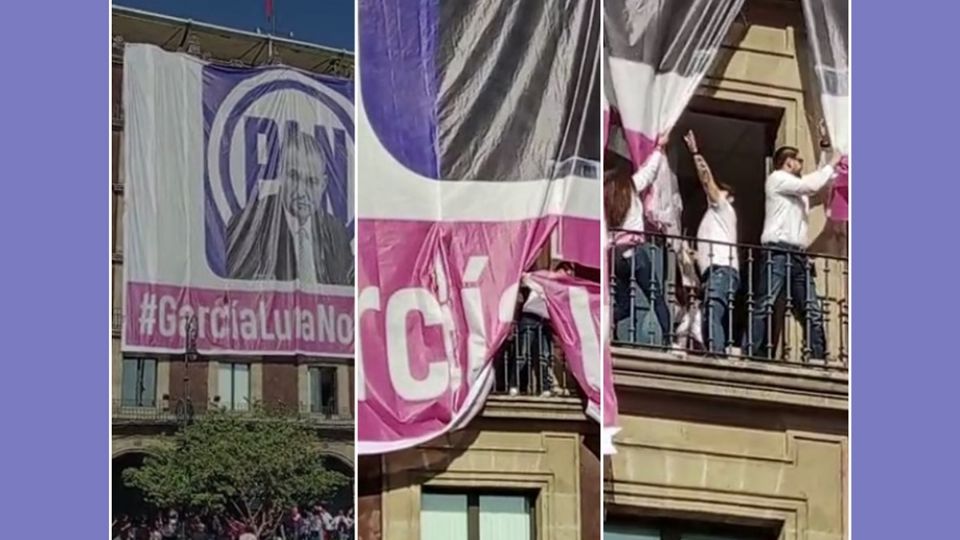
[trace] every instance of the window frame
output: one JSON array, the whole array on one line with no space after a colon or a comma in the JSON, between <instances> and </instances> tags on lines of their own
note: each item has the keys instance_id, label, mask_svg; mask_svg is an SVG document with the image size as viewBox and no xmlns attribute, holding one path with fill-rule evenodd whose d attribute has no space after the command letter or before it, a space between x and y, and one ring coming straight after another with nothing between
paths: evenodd
<instances>
[{"instance_id":1,"label":"window frame","mask_svg":"<svg viewBox=\"0 0 960 540\"><path fill-rule=\"evenodd\" d=\"M236 361L228 359L220 359L217 365L217 385L218 395L220 399L219 406L223 409L232 412L247 412L251 410L253 405L251 401L252 385L252 364L248 362ZM237 408L235 396L237 384L236 381L237 366L245 366L247 377L246 399L245 408ZM229 366L230 372L230 381L229 396L224 396L224 390L220 385L222 380L220 375L225 366Z\"/></svg>"},{"instance_id":2,"label":"window frame","mask_svg":"<svg viewBox=\"0 0 960 540\"><path fill-rule=\"evenodd\" d=\"M439 486L426 486L421 489L420 498L421 502L424 494L436 494L459 495L467 497L467 540L480 540L480 496L509 496L526 498L529 505L528 517L530 526L530 539L538 540L537 515L537 504L539 497L539 490L519 489L470 488Z\"/></svg>"},{"instance_id":3,"label":"window frame","mask_svg":"<svg viewBox=\"0 0 960 540\"><path fill-rule=\"evenodd\" d=\"M336 365L324 364L309 364L307 368L308 406L311 414L325 414L329 416L336 416L339 412L339 390L338 385L339 371L340 367ZM325 370L329 370L332 374L332 394L329 399L333 400L328 412L323 403L322 384L322 375ZM315 408L313 399L315 394L315 389L320 402ZM317 374L317 383L318 388L314 388L314 373Z\"/></svg>"},{"instance_id":4,"label":"window frame","mask_svg":"<svg viewBox=\"0 0 960 540\"><path fill-rule=\"evenodd\" d=\"M779 536L779 527L759 524L752 526L728 523L692 520L686 519L645 517L626 515L614 515L604 522L604 535L608 524L620 524L658 530L660 540L685 540L685 535L700 535L724 537L728 537L732 540L776 540Z\"/></svg>"},{"instance_id":5,"label":"window frame","mask_svg":"<svg viewBox=\"0 0 960 540\"><path fill-rule=\"evenodd\" d=\"M157 407L158 401L157 397L158 377L158 358L153 356L145 355L122 355L121 363L120 405L124 407L147 408L152 408ZM133 400L128 400L124 393L126 386L124 382L129 362L135 362L137 390L136 394ZM153 373L152 403L146 404L143 399L146 388L144 381L145 366L148 362L152 365Z\"/></svg>"}]
</instances>

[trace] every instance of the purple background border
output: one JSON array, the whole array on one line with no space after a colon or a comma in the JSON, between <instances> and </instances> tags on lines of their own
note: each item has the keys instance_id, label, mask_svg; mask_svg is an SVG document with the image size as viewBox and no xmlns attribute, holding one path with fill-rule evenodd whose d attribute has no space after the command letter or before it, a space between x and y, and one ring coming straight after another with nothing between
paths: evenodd
<instances>
[{"instance_id":1,"label":"purple background border","mask_svg":"<svg viewBox=\"0 0 960 540\"><path fill-rule=\"evenodd\" d=\"M6 30L2 35L5 73L24 84L4 84L7 124L3 160L4 191L0 224L6 261L0 267L0 283L4 284L3 368L0 401L4 439L0 478L4 538L28 538L68 535L100 539L109 525L108 489L109 453L108 349L110 336L108 215L109 69L108 5L101 2L11 2L5 9ZM854 98L853 279L853 528L856 539L949 537L956 529L956 485L960 483L957 443L960 420L960 360L951 339L957 335L955 308L960 302L953 264L957 226L948 220L956 214L960 180L953 158L957 154L955 76L957 48L941 41L956 33L960 5L930 2L907 10L894 3L853 1Z\"/></svg>"},{"instance_id":2,"label":"purple background border","mask_svg":"<svg viewBox=\"0 0 960 540\"><path fill-rule=\"evenodd\" d=\"M852 363L852 512L854 540L957 537L957 490L960 478L957 441L960 437L960 355L957 348L957 307L960 301L956 276L957 216L960 178L956 168L958 107L956 94L957 46L950 41L957 31L960 4L944 2L899 3L856 0L852 2L853 95L852 172Z\"/></svg>"},{"instance_id":3,"label":"purple background border","mask_svg":"<svg viewBox=\"0 0 960 540\"><path fill-rule=\"evenodd\" d=\"M108 494L110 405L108 380L110 324L108 271L110 265L109 226L110 172L108 154L110 139L109 72L111 51L107 2L56 2L39 0L5 3L2 35L4 123L0 228L3 261L0 265L0 281L3 285L0 387L0 438L0 513L3 517L2 538L107 538L109 523Z\"/></svg>"}]
</instances>

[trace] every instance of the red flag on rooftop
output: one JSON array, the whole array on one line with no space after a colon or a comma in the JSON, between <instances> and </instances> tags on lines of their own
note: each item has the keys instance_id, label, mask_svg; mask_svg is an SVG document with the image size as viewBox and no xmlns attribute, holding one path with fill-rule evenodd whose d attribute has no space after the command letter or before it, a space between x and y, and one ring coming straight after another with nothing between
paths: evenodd
<instances>
[{"instance_id":1,"label":"red flag on rooftop","mask_svg":"<svg viewBox=\"0 0 960 540\"><path fill-rule=\"evenodd\" d=\"M273 0L264 0L265 2L265 10L266 16L268 20L272 20L273 16Z\"/></svg>"}]
</instances>

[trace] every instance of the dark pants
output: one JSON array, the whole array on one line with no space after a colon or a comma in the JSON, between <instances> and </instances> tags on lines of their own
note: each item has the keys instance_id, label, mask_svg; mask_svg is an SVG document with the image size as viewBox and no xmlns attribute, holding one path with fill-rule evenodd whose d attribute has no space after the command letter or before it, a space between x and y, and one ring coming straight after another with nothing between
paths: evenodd
<instances>
[{"instance_id":1,"label":"dark pants","mask_svg":"<svg viewBox=\"0 0 960 540\"><path fill-rule=\"evenodd\" d=\"M763 246L767 249L762 253L760 283L748 333L744 338L744 349L753 356L770 358L776 346L768 342L768 322L772 320L773 308L780 295L787 291L788 304L794 315L802 325L810 357L817 359L825 359L826 345L822 311L819 298L817 298L814 281L815 271L807 255L792 247L781 244L771 244ZM795 250L788 253L782 250Z\"/></svg>"},{"instance_id":2,"label":"dark pants","mask_svg":"<svg viewBox=\"0 0 960 540\"><path fill-rule=\"evenodd\" d=\"M510 386L519 388L524 378L529 378L536 368L542 391L552 390L554 384L551 368L553 345L552 333L549 321L531 313L522 313L518 324L516 368L510 372Z\"/></svg>"},{"instance_id":3,"label":"dark pants","mask_svg":"<svg viewBox=\"0 0 960 540\"><path fill-rule=\"evenodd\" d=\"M662 345L668 342L668 334L671 327L669 311L667 306L664 273L665 267L664 263L665 251L663 247L646 242L633 248L634 252L632 258L624 258L623 253L628 247L615 251L614 270L615 281L614 300L614 321L617 326L616 339L623 341L629 341L640 344L657 344ZM661 332L660 343L656 343L648 333L643 331L643 323L652 308ZM644 298L631 298L631 293L634 282ZM631 317L627 329L621 330L620 322Z\"/></svg>"},{"instance_id":4,"label":"dark pants","mask_svg":"<svg viewBox=\"0 0 960 540\"><path fill-rule=\"evenodd\" d=\"M717 354L724 354L727 343L728 335L724 320L739 287L739 273L735 268L728 266L714 266L709 267L702 277L704 287L703 315L702 320L704 345L709 352Z\"/></svg>"}]
</instances>

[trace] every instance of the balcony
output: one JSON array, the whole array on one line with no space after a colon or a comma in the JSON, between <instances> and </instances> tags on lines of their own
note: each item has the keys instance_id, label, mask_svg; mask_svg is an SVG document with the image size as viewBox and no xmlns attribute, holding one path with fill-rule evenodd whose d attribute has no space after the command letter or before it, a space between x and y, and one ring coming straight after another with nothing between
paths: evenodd
<instances>
[{"instance_id":1,"label":"balcony","mask_svg":"<svg viewBox=\"0 0 960 540\"><path fill-rule=\"evenodd\" d=\"M849 314L848 259L836 256L804 253L784 248L700 241L690 238L648 233L645 243L632 248L619 247L611 251L612 343L624 355L633 357L645 350L650 355L742 365L746 364L779 370L776 366L846 371L849 360ZM739 272L732 272L732 265L739 266Z\"/></svg>"},{"instance_id":2,"label":"balcony","mask_svg":"<svg viewBox=\"0 0 960 540\"><path fill-rule=\"evenodd\" d=\"M585 421L584 400L575 380L569 373L562 358L560 347L550 336L549 323L522 317L494 359L494 384L481 416L487 418L502 420L506 419L526 422L532 419L539 421L549 420L571 422Z\"/></svg>"},{"instance_id":3,"label":"balcony","mask_svg":"<svg viewBox=\"0 0 960 540\"><path fill-rule=\"evenodd\" d=\"M226 408L216 399L202 406L195 404L188 404L178 399L174 399L164 396L159 402L138 404L116 399L112 401L112 421L114 425L175 425L184 420L187 415L187 408L193 408L192 417L199 417L213 410L221 410L231 414L244 415L248 414L256 407L262 407L266 410L291 420L323 425L327 427L341 425L353 427L353 416L339 416L335 403L322 406L317 406L306 403L292 404L272 403L244 404Z\"/></svg>"},{"instance_id":4,"label":"balcony","mask_svg":"<svg viewBox=\"0 0 960 540\"><path fill-rule=\"evenodd\" d=\"M559 355L559 344L554 343L547 323L524 318L514 326L508 338L495 359L495 381L491 394L496 395L538 397L568 396L576 392L575 383L567 371Z\"/></svg>"}]
</instances>

